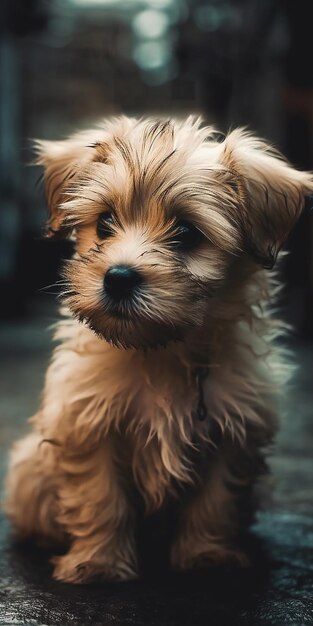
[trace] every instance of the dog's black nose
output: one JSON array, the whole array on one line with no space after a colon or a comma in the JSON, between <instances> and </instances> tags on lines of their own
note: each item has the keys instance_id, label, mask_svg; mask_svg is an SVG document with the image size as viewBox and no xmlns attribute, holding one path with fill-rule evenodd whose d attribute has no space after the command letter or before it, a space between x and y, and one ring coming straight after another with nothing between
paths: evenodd
<instances>
[{"instance_id":1,"label":"dog's black nose","mask_svg":"<svg viewBox=\"0 0 313 626\"><path fill-rule=\"evenodd\" d=\"M122 265L118 265L110 268L106 273L104 279L104 285L106 293L111 297L116 300L131 296L134 289L142 283L142 276L135 268Z\"/></svg>"}]
</instances>

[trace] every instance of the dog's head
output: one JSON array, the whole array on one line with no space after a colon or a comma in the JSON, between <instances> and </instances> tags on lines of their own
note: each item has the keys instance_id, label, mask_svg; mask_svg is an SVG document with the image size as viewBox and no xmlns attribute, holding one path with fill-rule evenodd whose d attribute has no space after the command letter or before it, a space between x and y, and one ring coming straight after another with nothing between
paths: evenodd
<instances>
[{"instance_id":1,"label":"dog's head","mask_svg":"<svg viewBox=\"0 0 313 626\"><path fill-rule=\"evenodd\" d=\"M184 122L119 118L105 123L94 131L80 133L60 142L38 142L38 162L44 166L46 191L50 213L48 235L53 236L74 234L77 253L64 270L68 284L65 298L72 312L108 341L120 346L142 348L163 344L172 339L181 338L188 328L204 324L211 300L225 283L230 269L238 257L272 268L279 251L301 211L305 196L313 191L312 175L294 169L264 143L242 130L234 130L220 142L212 128L200 128L199 120L189 118Z\"/></svg>"}]
</instances>

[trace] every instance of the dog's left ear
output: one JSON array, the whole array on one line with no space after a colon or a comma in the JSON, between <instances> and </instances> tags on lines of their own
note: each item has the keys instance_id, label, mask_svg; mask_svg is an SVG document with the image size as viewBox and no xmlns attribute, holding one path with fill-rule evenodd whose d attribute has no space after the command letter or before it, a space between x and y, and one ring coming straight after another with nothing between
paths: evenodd
<instances>
[{"instance_id":1,"label":"dog's left ear","mask_svg":"<svg viewBox=\"0 0 313 626\"><path fill-rule=\"evenodd\" d=\"M36 164L44 167L44 184L49 213L49 217L47 225L47 237L66 237L71 233L71 228L66 222L66 201L71 197L70 194L82 175L86 166L94 160L95 156L95 150L90 133L84 131L62 141L35 141L35 149L37 153Z\"/></svg>"},{"instance_id":2,"label":"dog's left ear","mask_svg":"<svg viewBox=\"0 0 313 626\"><path fill-rule=\"evenodd\" d=\"M279 251L287 238L290 231L300 215L304 205L305 197L313 193L313 174L306 172L297 171L275 150L243 129L236 129L228 135L220 146L221 150L219 160L232 177L233 185L238 194L239 199L238 210L231 220L240 228L244 251L252 255L257 262L267 268L273 267Z\"/></svg>"}]
</instances>

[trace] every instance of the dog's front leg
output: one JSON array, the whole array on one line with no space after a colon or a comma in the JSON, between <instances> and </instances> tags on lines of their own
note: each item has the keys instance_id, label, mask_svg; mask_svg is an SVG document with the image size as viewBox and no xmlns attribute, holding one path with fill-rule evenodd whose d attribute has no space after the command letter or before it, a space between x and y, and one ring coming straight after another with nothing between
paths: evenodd
<instances>
[{"instance_id":1,"label":"dog's front leg","mask_svg":"<svg viewBox=\"0 0 313 626\"><path fill-rule=\"evenodd\" d=\"M171 552L171 562L173 567L177 569L185 569L229 562L236 562L243 565L247 563L247 557L231 543L237 529L237 516L236 497L234 491L229 484L229 471L222 453L213 466L207 478L197 489L192 498L183 509L180 520L178 535Z\"/></svg>"},{"instance_id":2,"label":"dog's front leg","mask_svg":"<svg viewBox=\"0 0 313 626\"><path fill-rule=\"evenodd\" d=\"M119 473L115 465L113 442L108 439L90 450L67 450L62 453L60 460L62 476L58 493L60 508L58 520L69 536L71 544L68 553L54 558L54 577L65 582L82 583L95 579L114 580L127 580L137 577L137 568L131 508L119 479Z\"/></svg>"}]
</instances>

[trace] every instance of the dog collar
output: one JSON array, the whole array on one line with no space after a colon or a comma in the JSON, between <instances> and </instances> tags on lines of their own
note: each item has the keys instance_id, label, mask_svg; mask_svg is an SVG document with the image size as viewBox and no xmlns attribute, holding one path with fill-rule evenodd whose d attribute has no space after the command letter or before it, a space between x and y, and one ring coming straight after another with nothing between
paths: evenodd
<instances>
[{"instance_id":1,"label":"dog collar","mask_svg":"<svg viewBox=\"0 0 313 626\"><path fill-rule=\"evenodd\" d=\"M204 421L208 416L207 408L204 400L203 383L206 378L207 378L209 370L208 366L200 366L196 368L194 372L197 386L198 398L197 402L196 415L199 421Z\"/></svg>"}]
</instances>

